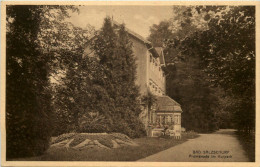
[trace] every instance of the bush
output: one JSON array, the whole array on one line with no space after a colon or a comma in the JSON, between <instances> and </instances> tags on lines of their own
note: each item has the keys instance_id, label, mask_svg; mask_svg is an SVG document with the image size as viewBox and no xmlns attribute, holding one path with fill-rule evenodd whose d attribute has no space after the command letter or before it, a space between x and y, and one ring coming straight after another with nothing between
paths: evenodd
<instances>
[{"instance_id":1,"label":"bush","mask_svg":"<svg viewBox=\"0 0 260 167\"><path fill-rule=\"evenodd\" d=\"M124 134L130 137L131 138L136 138L138 137L145 136L146 132L145 132L143 123L137 118L135 118L131 119L131 117L126 120L120 119L114 121L114 126L112 132L115 132Z\"/></svg>"},{"instance_id":2,"label":"bush","mask_svg":"<svg viewBox=\"0 0 260 167\"><path fill-rule=\"evenodd\" d=\"M43 115L39 116L36 114L26 113L28 117L21 121L21 117L19 116L12 116L7 117L7 130L6 147L7 145L6 153L7 159L19 157L36 156L42 154L49 146L50 140L51 128L45 123L49 120Z\"/></svg>"},{"instance_id":3,"label":"bush","mask_svg":"<svg viewBox=\"0 0 260 167\"><path fill-rule=\"evenodd\" d=\"M104 116L99 114L98 112L91 112L83 115L80 119L79 127L78 131L82 133L99 133L108 132L109 130L108 122Z\"/></svg>"}]
</instances>

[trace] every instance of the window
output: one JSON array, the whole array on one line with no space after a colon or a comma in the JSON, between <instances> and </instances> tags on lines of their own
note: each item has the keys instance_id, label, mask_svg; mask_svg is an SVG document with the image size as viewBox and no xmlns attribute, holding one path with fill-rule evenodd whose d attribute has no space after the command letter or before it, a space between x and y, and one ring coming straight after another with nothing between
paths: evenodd
<instances>
[{"instance_id":1,"label":"window","mask_svg":"<svg viewBox=\"0 0 260 167\"><path fill-rule=\"evenodd\" d=\"M159 68L159 72L161 70L160 66Z\"/></svg>"},{"instance_id":2,"label":"window","mask_svg":"<svg viewBox=\"0 0 260 167\"><path fill-rule=\"evenodd\" d=\"M181 124L181 116L177 115L176 116L175 114L174 119L175 124Z\"/></svg>"},{"instance_id":3,"label":"window","mask_svg":"<svg viewBox=\"0 0 260 167\"><path fill-rule=\"evenodd\" d=\"M150 62L154 61L153 60L152 55L150 55Z\"/></svg>"},{"instance_id":4,"label":"window","mask_svg":"<svg viewBox=\"0 0 260 167\"><path fill-rule=\"evenodd\" d=\"M174 120L175 124L178 124L178 116L174 116Z\"/></svg>"},{"instance_id":5,"label":"window","mask_svg":"<svg viewBox=\"0 0 260 167\"><path fill-rule=\"evenodd\" d=\"M161 123L166 124L167 120L167 117L166 116L162 116L163 118L163 122Z\"/></svg>"},{"instance_id":6,"label":"window","mask_svg":"<svg viewBox=\"0 0 260 167\"><path fill-rule=\"evenodd\" d=\"M172 116L167 116L168 123L171 123L171 119L172 121L171 117Z\"/></svg>"}]
</instances>

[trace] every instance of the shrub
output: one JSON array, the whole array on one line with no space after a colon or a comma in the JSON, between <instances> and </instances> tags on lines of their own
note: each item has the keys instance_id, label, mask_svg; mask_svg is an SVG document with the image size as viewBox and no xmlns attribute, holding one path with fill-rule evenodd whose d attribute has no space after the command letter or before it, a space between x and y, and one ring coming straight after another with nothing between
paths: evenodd
<instances>
[{"instance_id":1,"label":"shrub","mask_svg":"<svg viewBox=\"0 0 260 167\"><path fill-rule=\"evenodd\" d=\"M83 115L79 120L79 127L78 131L80 132L87 133L101 133L109 131L108 124L108 122L104 116L99 114L99 112L91 112Z\"/></svg>"}]
</instances>

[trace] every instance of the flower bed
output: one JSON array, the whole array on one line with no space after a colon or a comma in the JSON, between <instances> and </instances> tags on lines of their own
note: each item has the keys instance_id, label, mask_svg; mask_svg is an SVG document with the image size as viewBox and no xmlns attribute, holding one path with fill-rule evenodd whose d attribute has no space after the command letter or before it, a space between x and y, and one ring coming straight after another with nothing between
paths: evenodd
<instances>
[{"instance_id":1,"label":"flower bed","mask_svg":"<svg viewBox=\"0 0 260 167\"><path fill-rule=\"evenodd\" d=\"M109 134L103 133L70 133L68 134L64 134L59 136L52 142L52 146L55 147L66 147L81 148L81 149L88 146L94 147L107 148L117 148L124 145L130 145L134 146L138 145L136 144L126 135L119 133L113 133Z\"/></svg>"}]
</instances>

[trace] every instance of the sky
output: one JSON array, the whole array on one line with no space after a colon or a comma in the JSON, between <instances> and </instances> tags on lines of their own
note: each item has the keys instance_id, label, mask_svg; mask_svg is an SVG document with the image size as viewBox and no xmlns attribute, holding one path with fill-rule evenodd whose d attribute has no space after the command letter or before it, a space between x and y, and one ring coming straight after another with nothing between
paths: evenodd
<instances>
[{"instance_id":1,"label":"sky","mask_svg":"<svg viewBox=\"0 0 260 167\"><path fill-rule=\"evenodd\" d=\"M101 6L79 6L80 14L72 13L71 17L67 20L76 26L83 28L85 28L88 24L94 26L96 30L101 29L105 16L109 16L114 18L112 19L120 23L125 23L126 27L144 37L148 37L150 32L149 30L150 26L154 24L158 24L160 21L167 20L173 15L172 6L116 6L105 5Z\"/></svg>"}]
</instances>

